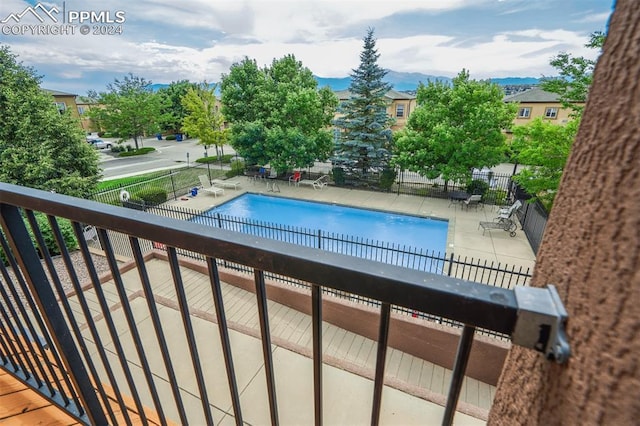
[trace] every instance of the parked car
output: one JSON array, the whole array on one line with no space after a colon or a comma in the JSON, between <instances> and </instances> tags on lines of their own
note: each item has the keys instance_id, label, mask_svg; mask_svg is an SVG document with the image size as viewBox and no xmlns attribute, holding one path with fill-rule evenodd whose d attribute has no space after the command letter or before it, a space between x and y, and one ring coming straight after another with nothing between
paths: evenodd
<instances>
[{"instance_id":1,"label":"parked car","mask_svg":"<svg viewBox=\"0 0 640 426\"><path fill-rule=\"evenodd\" d=\"M100 139L100 138L97 132L91 132L93 133L88 133L86 137L87 142L90 142L95 140Z\"/></svg>"},{"instance_id":2,"label":"parked car","mask_svg":"<svg viewBox=\"0 0 640 426\"><path fill-rule=\"evenodd\" d=\"M110 142L106 142L101 139L93 139L95 140L88 141L94 148L99 149L110 149L112 145Z\"/></svg>"}]
</instances>

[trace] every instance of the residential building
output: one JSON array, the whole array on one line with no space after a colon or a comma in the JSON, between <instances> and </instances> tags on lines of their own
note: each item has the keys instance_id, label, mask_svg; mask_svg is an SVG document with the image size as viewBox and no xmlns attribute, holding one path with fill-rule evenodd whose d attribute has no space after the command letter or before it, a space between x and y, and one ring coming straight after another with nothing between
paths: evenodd
<instances>
[{"instance_id":1,"label":"residential building","mask_svg":"<svg viewBox=\"0 0 640 426\"><path fill-rule=\"evenodd\" d=\"M570 118L571 110L564 108L559 99L559 95L555 93L545 91L539 87L534 87L525 91L503 97L505 102L515 102L519 104L519 108L516 117L513 122L514 125L522 125L530 123L534 118L541 117L552 121L558 124L566 124Z\"/></svg>"},{"instance_id":2,"label":"residential building","mask_svg":"<svg viewBox=\"0 0 640 426\"><path fill-rule=\"evenodd\" d=\"M404 128L407 122L408 117L415 108L417 103L415 95L391 89L384 95L387 102L387 112L389 116L395 120L395 123L390 128L395 131ZM335 93L340 103L350 98L351 94L348 90L342 90L340 91L335 91Z\"/></svg>"},{"instance_id":3,"label":"residential building","mask_svg":"<svg viewBox=\"0 0 640 426\"><path fill-rule=\"evenodd\" d=\"M54 90L46 89L42 89L46 92L52 95L54 99L54 102L58 109L61 113L68 110L73 117L79 118L79 113L78 108L76 103L76 99L77 95L69 93Z\"/></svg>"},{"instance_id":4,"label":"residential building","mask_svg":"<svg viewBox=\"0 0 640 426\"><path fill-rule=\"evenodd\" d=\"M81 101L76 101L78 115L80 120L80 124L83 130L87 132L95 132L99 130L92 119L88 116L88 112L93 108L99 107L98 103Z\"/></svg>"},{"instance_id":5,"label":"residential building","mask_svg":"<svg viewBox=\"0 0 640 426\"><path fill-rule=\"evenodd\" d=\"M69 93L48 89L42 89L46 92L52 95L56 106L61 113L68 110L70 112L71 116L78 119L80 127L87 132L93 132L98 131L92 120L88 117L87 113L91 108L95 108L97 104L90 102L78 101L76 94Z\"/></svg>"}]
</instances>

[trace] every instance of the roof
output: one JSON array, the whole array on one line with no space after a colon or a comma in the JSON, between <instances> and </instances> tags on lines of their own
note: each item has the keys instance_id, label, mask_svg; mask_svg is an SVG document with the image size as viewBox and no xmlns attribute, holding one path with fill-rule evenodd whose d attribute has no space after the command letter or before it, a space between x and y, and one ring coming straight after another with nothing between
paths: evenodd
<instances>
[{"instance_id":1,"label":"roof","mask_svg":"<svg viewBox=\"0 0 640 426\"><path fill-rule=\"evenodd\" d=\"M537 87L532 88L512 95L506 96L502 99L506 102L513 102L536 103L560 103L559 96L558 94L542 90L541 88Z\"/></svg>"},{"instance_id":2,"label":"roof","mask_svg":"<svg viewBox=\"0 0 640 426\"><path fill-rule=\"evenodd\" d=\"M392 89L386 92L385 97L394 100L411 100L416 99L416 96L405 92L402 92ZM351 92L348 90L339 90L333 92L338 98L339 100L343 101L349 99L351 96Z\"/></svg>"},{"instance_id":3,"label":"roof","mask_svg":"<svg viewBox=\"0 0 640 426\"><path fill-rule=\"evenodd\" d=\"M76 97L77 95L75 94L58 91L49 89L41 89L48 93L54 96L69 96Z\"/></svg>"}]
</instances>

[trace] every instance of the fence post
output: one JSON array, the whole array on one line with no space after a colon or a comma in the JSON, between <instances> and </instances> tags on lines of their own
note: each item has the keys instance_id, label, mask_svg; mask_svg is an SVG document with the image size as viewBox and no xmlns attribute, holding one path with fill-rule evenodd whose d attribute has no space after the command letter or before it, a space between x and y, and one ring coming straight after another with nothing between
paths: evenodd
<instances>
[{"instance_id":1,"label":"fence post","mask_svg":"<svg viewBox=\"0 0 640 426\"><path fill-rule=\"evenodd\" d=\"M318 230L318 248L321 249L322 249L322 232L319 228Z\"/></svg>"},{"instance_id":2,"label":"fence post","mask_svg":"<svg viewBox=\"0 0 640 426\"><path fill-rule=\"evenodd\" d=\"M222 223L220 215L220 213L216 213L216 218L218 226L221 229L223 229Z\"/></svg>"},{"instance_id":3,"label":"fence post","mask_svg":"<svg viewBox=\"0 0 640 426\"><path fill-rule=\"evenodd\" d=\"M449 267L447 272L447 276L451 276L453 261L454 257L454 253L452 252L450 255L449 263Z\"/></svg>"},{"instance_id":4,"label":"fence post","mask_svg":"<svg viewBox=\"0 0 640 426\"><path fill-rule=\"evenodd\" d=\"M177 200L177 197L175 184L173 175L173 171L171 170L170 169L169 173L171 181L172 186L172 190L174 197L174 201Z\"/></svg>"}]
</instances>

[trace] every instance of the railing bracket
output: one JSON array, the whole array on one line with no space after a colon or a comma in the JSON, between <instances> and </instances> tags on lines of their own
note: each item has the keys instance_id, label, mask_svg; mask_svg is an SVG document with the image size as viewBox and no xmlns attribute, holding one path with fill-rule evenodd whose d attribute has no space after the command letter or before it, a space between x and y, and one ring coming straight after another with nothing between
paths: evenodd
<instances>
[{"instance_id":1,"label":"railing bracket","mask_svg":"<svg viewBox=\"0 0 640 426\"><path fill-rule=\"evenodd\" d=\"M518 286L514 288L518 310L518 316L512 336L512 343L544 353L547 359L562 363L566 362L570 355L570 346L565 331L565 327L568 316L563 304L554 285L549 285L545 288L541 288Z\"/></svg>"}]
</instances>

